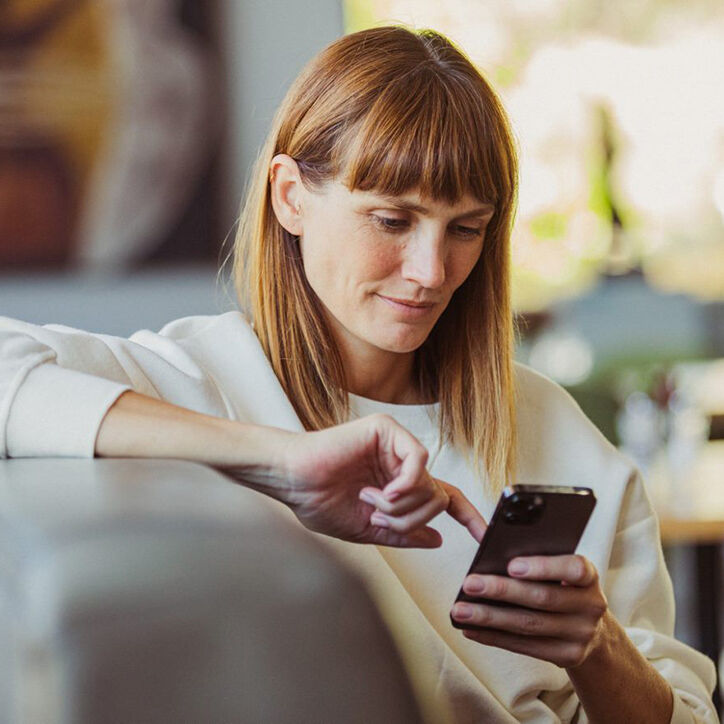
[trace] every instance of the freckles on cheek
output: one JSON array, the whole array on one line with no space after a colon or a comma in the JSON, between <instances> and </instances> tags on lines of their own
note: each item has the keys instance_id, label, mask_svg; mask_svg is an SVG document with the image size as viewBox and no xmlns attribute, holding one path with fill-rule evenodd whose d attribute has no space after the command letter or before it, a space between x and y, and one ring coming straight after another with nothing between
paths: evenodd
<instances>
[{"instance_id":1,"label":"freckles on cheek","mask_svg":"<svg viewBox=\"0 0 724 724\"><path fill-rule=\"evenodd\" d=\"M379 281L391 275L395 267L395 252L388 247L390 246L372 244L358 254L351 261L358 277L364 281Z\"/></svg>"}]
</instances>

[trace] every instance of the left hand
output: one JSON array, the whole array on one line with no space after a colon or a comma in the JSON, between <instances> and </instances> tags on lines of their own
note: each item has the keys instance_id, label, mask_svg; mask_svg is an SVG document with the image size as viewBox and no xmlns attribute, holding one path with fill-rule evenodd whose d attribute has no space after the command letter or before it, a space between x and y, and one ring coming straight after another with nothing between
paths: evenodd
<instances>
[{"instance_id":1,"label":"left hand","mask_svg":"<svg viewBox=\"0 0 724 724\"><path fill-rule=\"evenodd\" d=\"M481 629L464 629L463 636L480 643L545 660L567 669L582 665L604 639L608 608L606 599L601 589L596 568L588 559L579 555L521 557L512 560L507 568L510 578L503 576L471 574L464 581L462 590L469 595L504 601L514 605L508 608L484 603L456 603L451 613L461 625L481 626ZM527 570L518 572L517 564L527 564ZM467 605L470 614L467 618L460 615Z\"/></svg>"}]
</instances>

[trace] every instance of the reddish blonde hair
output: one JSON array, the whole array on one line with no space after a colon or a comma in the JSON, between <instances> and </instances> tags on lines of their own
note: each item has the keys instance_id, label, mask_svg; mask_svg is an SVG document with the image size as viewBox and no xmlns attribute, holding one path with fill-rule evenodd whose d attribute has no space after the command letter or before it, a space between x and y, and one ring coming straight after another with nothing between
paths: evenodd
<instances>
[{"instance_id":1,"label":"reddish blonde hair","mask_svg":"<svg viewBox=\"0 0 724 724\"><path fill-rule=\"evenodd\" d=\"M399 195L414 189L424 196L454 204L466 193L497 208L487 228L482 255L466 281L459 287L427 339L415 354L415 378L423 398L440 401L440 434L444 440L459 447L488 480L491 492L498 491L513 474L515 438L513 360L514 325L510 299L509 246L517 195L517 154L508 118L495 92L471 62L445 37L431 30L416 31L389 25L349 34L332 43L307 64L290 88L278 110L251 177L234 246L233 277L237 295L284 390L306 430L321 429L346 421L349 411L342 360L323 314L321 303L307 282L297 242L278 222L271 206L269 171L271 159L281 152L296 159L304 183L311 189L333 179L341 180L350 188Z\"/></svg>"}]
</instances>

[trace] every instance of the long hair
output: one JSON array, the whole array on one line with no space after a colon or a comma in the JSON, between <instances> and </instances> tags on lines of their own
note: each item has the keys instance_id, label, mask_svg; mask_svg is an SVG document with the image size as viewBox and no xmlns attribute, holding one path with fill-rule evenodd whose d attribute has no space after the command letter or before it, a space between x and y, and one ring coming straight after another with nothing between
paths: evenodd
<instances>
[{"instance_id":1,"label":"long hair","mask_svg":"<svg viewBox=\"0 0 724 724\"><path fill-rule=\"evenodd\" d=\"M440 439L459 447L486 481L490 492L497 492L514 473L515 411L513 368L514 321L511 308L509 272L510 237L517 198L518 158L509 120L495 92L468 59L447 38L431 30L413 31L400 26L385 26L349 34L332 43L307 64L288 91L275 116L268 138L260 151L247 190L233 251L233 279L238 297L281 384L306 430L318 430L346 421L349 410L342 359L324 317L321 303L306 279L297 239L281 226L272 210L269 177L271 159L279 152L296 159L304 185L311 189L336 178L350 188L398 196L413 189L428 197L454 204L468 193L482 202L495 204L495 212L487 228L481 257L467 279L456 291L425 342L415 351L414 372L419 391L428 399L440 400Z\"/></svg>"}]
</instances>

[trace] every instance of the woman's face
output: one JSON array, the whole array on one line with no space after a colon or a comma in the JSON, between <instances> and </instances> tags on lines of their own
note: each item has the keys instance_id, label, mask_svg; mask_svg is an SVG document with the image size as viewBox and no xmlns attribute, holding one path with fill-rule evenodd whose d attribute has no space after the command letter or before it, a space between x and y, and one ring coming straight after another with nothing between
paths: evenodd
<instances>
[{"instance_id":1,"label":"woman's face","mask_svg":"<svg viewBox=\"0 0 724 724\"><path fill-rule=\"evenodd\" d=\"M292 232L300 235L301 254L307 279L326 309L336 337L349 352L369 358L375 350L398 353L411 353L424 342L448 304L453 294L469 275L481 254L486 227L495 209L468 196L454 206L422 197L414 191L397 198L387 198L375 192L349 191L339 180L313 191L299 185L289 195L291 209L299 208L297 225ZM425 306L407 306L401 301Z\"/></svg>"}]
</instances>

